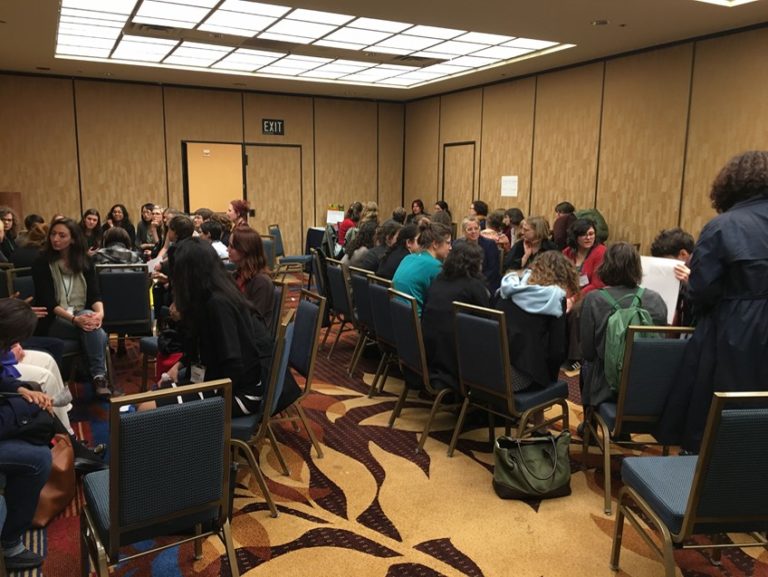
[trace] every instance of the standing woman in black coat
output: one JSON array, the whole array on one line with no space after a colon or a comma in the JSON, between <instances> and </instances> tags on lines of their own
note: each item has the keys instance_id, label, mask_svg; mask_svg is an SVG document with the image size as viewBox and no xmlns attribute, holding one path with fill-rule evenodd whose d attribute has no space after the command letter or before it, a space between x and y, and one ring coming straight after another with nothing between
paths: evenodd
<instances>
[{"instance_id":1,"label":"standing woman in black coat","mask_svg":"<svg viewBox=\"0 0 768 577\"><path fill-rule=\"evenodd\" d=\"M713 392L755 391L764 390L768 384L768 304L768 151L751 151L732 158L715 178L710 195L713 206L719 214L705 225L693 252L688 283L688 293L699 321L687 349L679 384L670 393L657 437L662 442L679 440L684 451L698 453Z\"/></svg>"}]
</instances>

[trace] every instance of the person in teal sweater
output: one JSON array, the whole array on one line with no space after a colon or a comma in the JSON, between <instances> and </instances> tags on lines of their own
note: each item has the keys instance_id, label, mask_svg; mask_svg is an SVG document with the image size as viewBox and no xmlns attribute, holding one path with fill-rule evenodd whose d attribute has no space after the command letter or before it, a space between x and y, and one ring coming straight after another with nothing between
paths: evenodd
<instances>
[{"instance_id":1,"label":"person in teal sweater","mask_svg":"<svg viewBox=\"0 0 768 577\"><path fill-rule=\"evenodd\" d=\"M421 251L409 255L404 258L398 267L393 278L393 285L396 290L412 296L416 299L419 315L421 315L427 291L435 278L441 272L442 262L451 251L451 230L443 224L422 221L419 226L418 245Z\"/></svg>"}]
</instances>

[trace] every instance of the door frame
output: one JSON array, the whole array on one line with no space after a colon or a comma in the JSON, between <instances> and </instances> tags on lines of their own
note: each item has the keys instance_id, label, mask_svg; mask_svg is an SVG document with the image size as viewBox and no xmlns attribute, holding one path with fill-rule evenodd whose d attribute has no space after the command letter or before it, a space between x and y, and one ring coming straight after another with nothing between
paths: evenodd
<instances>
[{"instance_id":1,"label":"door frame","mask_svg":"<svg viewBox=\"0 0 768 577\"><path fill-rule=\"evenodd\" d=\"M450 147L466 146L471 145L473 154L472 157L472 198L474 199L476 172L476 158L477 150L476 141L457 141L459 142L443 143L442 160L442 170L440 200L445 200L445 192L446 150Z\"/></svg>"}]
</instances>

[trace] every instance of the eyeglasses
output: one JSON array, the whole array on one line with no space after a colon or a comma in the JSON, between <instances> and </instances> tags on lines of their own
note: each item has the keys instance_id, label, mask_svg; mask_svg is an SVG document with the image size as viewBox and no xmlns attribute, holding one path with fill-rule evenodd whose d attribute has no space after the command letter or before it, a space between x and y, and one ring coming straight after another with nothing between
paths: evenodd
<instances>
[{"instance_id":1,"label":"eyeglasses","mask_svg":"<svg viewBox=\"0 0 768 577\"><path fill-rule=\"evenodd\" d=\"M580 236L584 237L593 237L597 234L593 231L589 231L591 232L588 232L583 235Z\"/></svg>"}]
</instances>

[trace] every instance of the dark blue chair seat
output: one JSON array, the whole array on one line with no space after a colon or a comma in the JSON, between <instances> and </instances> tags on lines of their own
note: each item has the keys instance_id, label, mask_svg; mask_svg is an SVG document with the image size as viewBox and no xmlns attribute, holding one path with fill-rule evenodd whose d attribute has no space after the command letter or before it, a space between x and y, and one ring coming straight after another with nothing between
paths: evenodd
<instances>
[{"instance_id":1,"label":"dark blue chair seat","mask_svg":"<svg viewBox=\"0 0 768 577\"><path fill-rule=\"evenodd\" d=\"M523 390L515 394L515 404L516 408L520 413L540 404L560 398L567 398L568 394L568 386L566 382L562 381L558 381L546 387L540 388L537 387L532 390Z\"/></svg>"},{"instance_id":2,"label":"dark blue chair seat","mask_svg":"<svg viewBox=\"0 0 768 577\"><path fill-rule=\"evenodd\" d=\"M247 415L249 416L237 417L232 419L231 437L245 442L249 442L257 427L260 421L260 416L256 415Z\"/></svg>"},{"instance_id":3,"label":"dark blue chair seat","mask_svg":"<svg viewBox=\"0 0 768 577\"><path fill-rule=\"evenodd\" d=\"M139 342L139 349L141 353L146 354L152 356L156 356L158 352L158 338L154 336L150 336L148 337L142 337Z\"/></svg>"}]
</instances>

